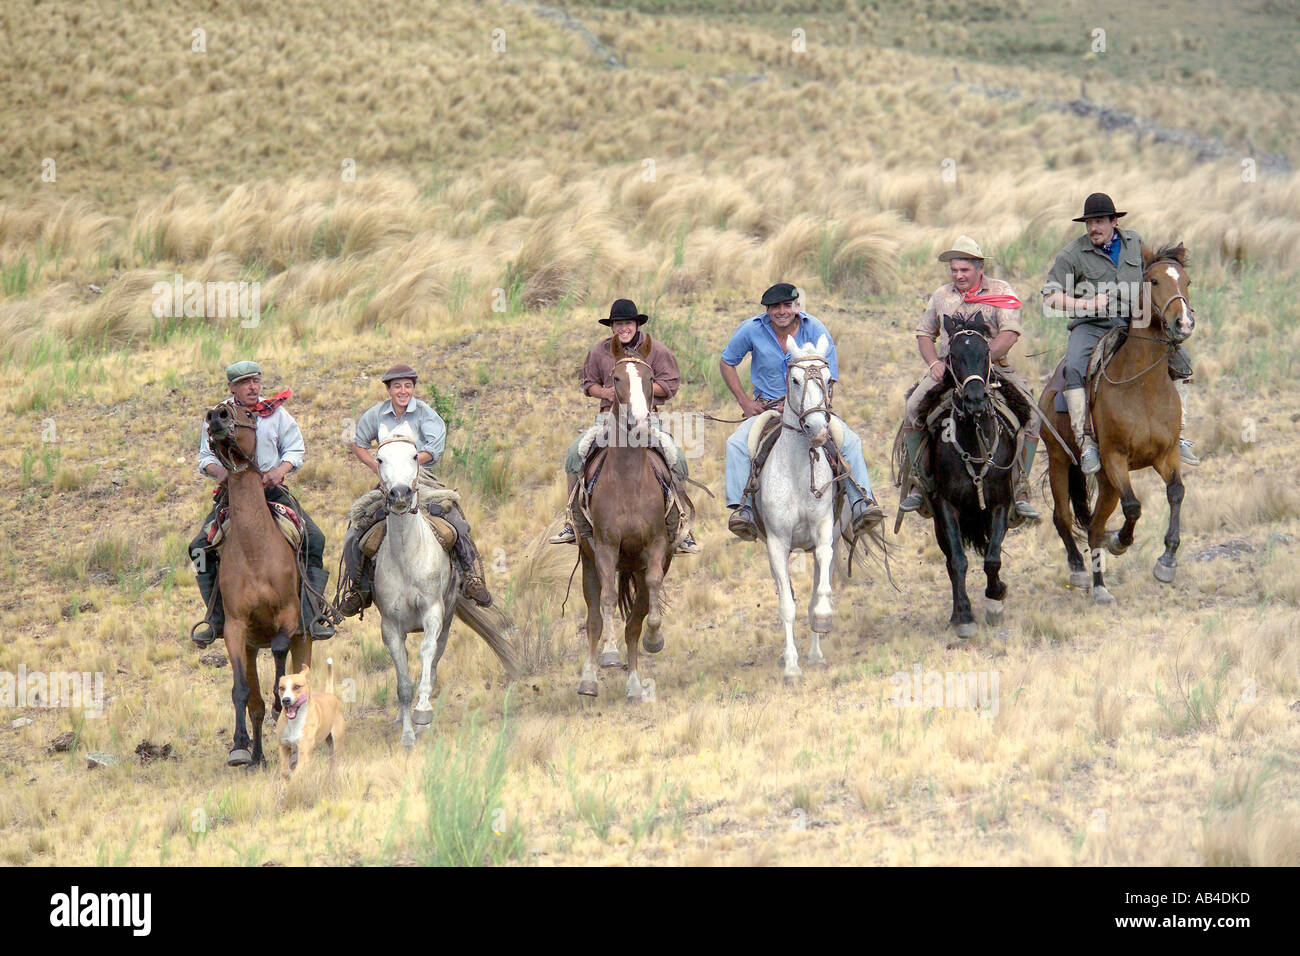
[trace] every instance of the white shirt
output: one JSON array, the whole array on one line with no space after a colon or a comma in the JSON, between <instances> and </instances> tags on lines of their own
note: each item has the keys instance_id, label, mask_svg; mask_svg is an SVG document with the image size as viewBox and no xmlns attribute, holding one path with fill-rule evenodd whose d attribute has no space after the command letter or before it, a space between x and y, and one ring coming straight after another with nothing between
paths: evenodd
<instances>
[{"instance_id":1,"label":"white shirt","mask_svg":"<svg viewBox=\"0 0 1300 956\"><path fill-rule=\"evenodd\" d=\"M273 414L265 418L256 416L256 457L258 470L264 473L271 471L283 462L288 462L294 471L301 467L305 449L305 444L299 426L286 409L281 405ZM210 477L204 470L211 463L222 464L211 451L207 427L204 423L200 426L201 438L198 459L198 471L205 477Z\"/></svg>"}]
</instances>

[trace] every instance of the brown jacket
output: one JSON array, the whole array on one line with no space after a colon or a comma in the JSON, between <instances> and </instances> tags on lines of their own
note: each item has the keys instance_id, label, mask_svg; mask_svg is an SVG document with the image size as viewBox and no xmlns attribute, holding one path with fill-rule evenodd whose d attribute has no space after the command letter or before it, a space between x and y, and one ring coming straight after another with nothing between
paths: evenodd
<instances>
[{"instance_id":1,"label":"brown jacket","mask_svg":"<svg viewBox=\"0 0 1300 956\"><path fill-rule=\"evenodd\" d=\"M590 348L583 366L582 391L585 396L592 385L611 387L614 383L613 373L616 361L612 351L613 335ZM648 336L651 342L651 349L647 359L653 370L655 383L663 387L667 394L666 398L655 400L655 407L672 399L680 387L680 372L674 356L660 341ZM612 402L602 399L600 409L607 412L612 406Z\"/></svg>"}]
</instances>

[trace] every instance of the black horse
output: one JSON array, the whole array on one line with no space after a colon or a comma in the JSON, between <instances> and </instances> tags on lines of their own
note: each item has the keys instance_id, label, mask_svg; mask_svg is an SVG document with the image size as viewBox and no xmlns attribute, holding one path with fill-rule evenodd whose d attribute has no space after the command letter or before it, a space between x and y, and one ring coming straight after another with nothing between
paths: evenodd
<instances>
[{"instance_id":1,"label":"black horse","mask_svg":"<svg viewBox=\"0 0 1300 956\"><path fill-rule=\"evenodd\" d=\"M942 319L950 341L946 364L954 390L951 414L938 420L927 434L936 490L931 500L936 537L945 555L953 593L953 608L950 620L959 638L970 638L975 632L975 620L966 588L967 546L983 555L987 584L986 624L1000 624L1007 585L1000 579L1001 547L1015 503L1011 468L1017 452L1016 433L995 407L990 379L993 370L989 352L991 333L981 312L972 317L946 316ZM1032 413L1026 402L1007 391L1007 404L1024 424Z\"/></svg>"}]
</instances>

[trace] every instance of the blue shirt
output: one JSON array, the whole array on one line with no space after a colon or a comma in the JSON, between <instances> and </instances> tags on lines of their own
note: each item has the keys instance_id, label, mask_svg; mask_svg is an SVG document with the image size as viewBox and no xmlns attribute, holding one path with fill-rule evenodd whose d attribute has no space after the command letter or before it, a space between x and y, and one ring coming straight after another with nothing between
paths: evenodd
<instances>
[{"instance_id":1,"label":"blue shirt","mask_svg":"<svg viewBox=\"0 0 1300 956\"><path fill-rule=\"evenodd\" d=\"M1103 244L1100 248L1111 260L1113 265L1118 268L1119 260L1122 248L1122 238L1117 229L1113 232L1111 240Z\"/></svg>"},{"instance_id":2,"label":"blue shirt","mask_svg":"<svg viewBox=\"0 0 1300 956\"><path fill-rule=\"evenodd\" d=\"M721 354L722 361L734 367L740 364L746 354L751 354L750 377L758 400L783 399L786 393L786 376L790 355L781 345L767 315L763 313L745 321L740 325ZM837 356L833 338L820 320L801 311L799 315L799 327L793 338L795 343L801 345L815 344L820 336L825 335L829 344L826 355L832 380L838 380Z\"/></svg>"},{"instance_id":3,"label":"blue shirt","mask_svg":"<svg viewBox=\"0 0 1300 956\"><path fill-rule=\"evenodd\" d=\"M376 404L366 411L356 425L353 440L355 445L368 449L372 441L378 441L380 425L386 425L389 430L395 429L402 421L407 421L416 440L417 452L422 451L431 454L431 460L420 466L429 471L441 458L444 450L447 429L445 423L433 408L423 401L413 397L409 403L401 420L396 416L391 399Z\"/></svg>"}]
</instances>

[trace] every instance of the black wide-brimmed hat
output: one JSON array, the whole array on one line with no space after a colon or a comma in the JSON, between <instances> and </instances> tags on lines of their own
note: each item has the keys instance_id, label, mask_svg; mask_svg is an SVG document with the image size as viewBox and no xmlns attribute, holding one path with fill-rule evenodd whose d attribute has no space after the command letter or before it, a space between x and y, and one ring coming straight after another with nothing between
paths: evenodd
<instances>
[{"instance_id":1,"label":"black wide-brimmed hat","mask_svg":"<svg viewBox=\"0 0 1300 956\"><path fill-rule=\"evenodd\" d=\"M410 379L413 383L418 382L418 377L416 372L407 364L399 363L392 366L381 378L382 383L386 385L395 380L402 379Z\"/></svg>"},{"instance_id":2,"label":"black wide-brimmed hat","mask_svg":"<svg viewBox=\"0 0 1300 956\"><path fill-rule=\"evenodd\" d=\"M1089 218L1112 217L1121 217L1127 215L1126 211L1116 211L1113 201L1109 195L1102 193L1094 193L1087 197L1082 215L1073 219L1074 222L1084 222Z\"/></svg>"},{"instance_id":3,"label":"black wide-brimmed hat","mask_svg":"<svg viewBox=\"0 0 1300 956\"><path fill-rule=\"evenodd\" d=\"M598 320L600 324L611 326L614 320L636 320L638 327L648 321L648 316L639 312L634 302L629 299L618 299L612 304L608 318Z\"/></svg>"},{"instance_id":4,"label":"black wide-brimmed hat","mask_svg":"<svg viewBox=\"0 0 1300 956\"><path fill-rule=\"evenodd\" d=\"M789 283L777 283L767 289L763 294L760 302L764 307L797 300L799 296L797 287Z\"/></svg>"}]
</instances>

